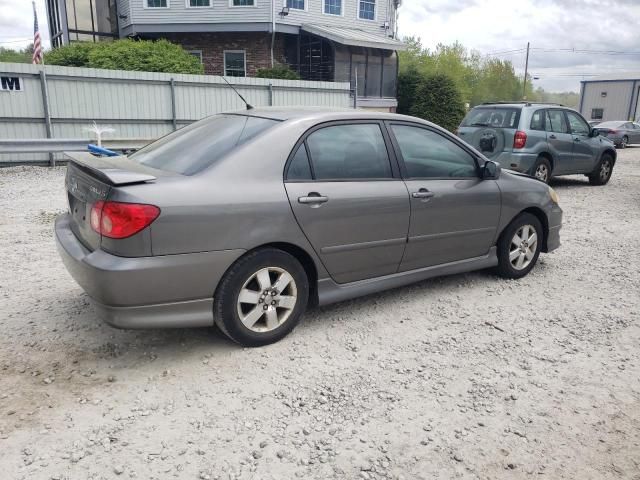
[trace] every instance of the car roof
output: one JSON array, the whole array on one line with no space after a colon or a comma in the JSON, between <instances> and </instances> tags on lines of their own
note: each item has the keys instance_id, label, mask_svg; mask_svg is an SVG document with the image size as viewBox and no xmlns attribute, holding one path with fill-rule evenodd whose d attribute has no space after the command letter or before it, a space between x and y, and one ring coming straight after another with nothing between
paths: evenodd
<instances>
[{"instance_id":1,"label":"car roof","mask_svg":"<svg viewBox=\"0 0 640 480\"><path fill-rule=\"evenodd\" d=\"M226 112L232 114L238 114L272 119L282 121L297 119L302 119L322 121L360 119L395 120L409 121L421 123L430 123L418 118L404 115L369 110L365 110L333 107L335 108L319 107L293 107L289 108L281 107L259 107L246 110Z\"/></svg>"}]
</instances>

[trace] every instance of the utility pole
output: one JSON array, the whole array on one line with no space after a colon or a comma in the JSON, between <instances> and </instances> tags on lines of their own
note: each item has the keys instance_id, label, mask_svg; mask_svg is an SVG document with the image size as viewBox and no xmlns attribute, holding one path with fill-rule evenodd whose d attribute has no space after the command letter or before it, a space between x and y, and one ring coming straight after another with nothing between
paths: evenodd
<instances>
[{"instance_id":1,"label":"utility pole","mask_svg":"<svg viewBox=\"0 0 640 480\"><path fill-rule=\"evenodd\" d=\"M526 100L526 89L527 85L528 67L529 60L530 42L527 43L526 58L525 69L523 85L523 100Z\"/></svg>"}]
</instances>

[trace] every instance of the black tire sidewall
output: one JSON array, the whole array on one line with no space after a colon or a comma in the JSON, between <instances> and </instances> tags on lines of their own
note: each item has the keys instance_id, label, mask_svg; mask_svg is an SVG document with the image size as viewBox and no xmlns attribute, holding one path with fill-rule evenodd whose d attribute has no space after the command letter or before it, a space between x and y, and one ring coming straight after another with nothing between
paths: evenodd
<instances>
[{"instance_id":1,"label":"black tire sidewall","mask_svg":"<svg viewBox=\"0 0 640 480\"><path fill-rule=\"evenodd\" d=\"M541 251L544 238L544 231L540 220L532 214L528 213L522 213L515 218L504 230L497 245L498 265L498 274L503 277L507 278L516 279L526 276L536 265ZM511 241L517 230L525 224L532 225L536 231L538 238L535 254L531 262L525 269L519 270L515 269L511 264L509 257Z\"/></svg>"},{"instance_id":2,"label":"black tire sidewall","mask_svg":"<svg viewBox=\"0 0 640 480\"><path fill-rule=\"evenodd\" d=\"M593 173L589 176L589 180L591 185L601 186L607 184L612 176L614 164L613 157L609 154L604 154L599 162L597 167ZM610 171L608 176L606 180L602 181L600 177L600 172L602 165L607 159L610 164Z\"/></svg>"},{"instance_id":3,"label":"black tire sidewall","mask_svg":"<svg viewBox=\"0 0 640 480\"><path fill-rule=\"evenodd\" d=\"M276 342L290 333L298 324L307 307L309 291L309 283L305 270L295 257L283 251L275 249L262 249L248 254L236 262L226 273L220 283L214 297L214 317L216 324L230 338L241 345L247 347L254 347L266 345ZM250 330L242 324L237 312L237 298L242 287L249 277L263 267L279 267L291 274L296 284L298 299L293 311L285 323L273 331L267 332L255 332Z\"/></svg>"}]
</instances>

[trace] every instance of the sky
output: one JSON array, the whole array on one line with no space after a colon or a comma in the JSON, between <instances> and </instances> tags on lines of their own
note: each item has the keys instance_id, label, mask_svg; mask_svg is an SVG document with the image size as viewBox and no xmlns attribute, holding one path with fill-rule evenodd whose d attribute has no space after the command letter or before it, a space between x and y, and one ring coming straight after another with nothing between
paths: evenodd
<instances>
[{"instance_id":1,"label":"sky","mask_svg":"<svg viewBox=\"0 0 640 480\"><path fill-rule=\"evenodd\" d=\"M458 41L468 48L512 61L519 75L524 72L526 43L531 42L529 73L538 78L533 84L551 91L579 91L579 81L593 74L611 74L620 75L626 72L640 73L640 0L403 0L400 10L399 24L400 36L419 36L425 47L433 48L439 43L449 44ZM20 48L32 42L33 20L32 6L30 0L0 0L0 46ZM36 0L36 6L44 47L49 48L49 40L44 0ZM568 50L588 51L590 53L576 53Z\"/></svg>"}]
</instances>

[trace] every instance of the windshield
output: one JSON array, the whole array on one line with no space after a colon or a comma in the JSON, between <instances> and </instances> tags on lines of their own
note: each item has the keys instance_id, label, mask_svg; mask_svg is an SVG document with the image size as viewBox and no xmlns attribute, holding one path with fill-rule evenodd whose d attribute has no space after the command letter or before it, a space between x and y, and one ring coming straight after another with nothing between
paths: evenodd
<instances>
[{"instance_id":1,"label":"windshield","mask_svg":"<svg viewBox=\"0 0 640 480\"><path fill-rule=\"evenodd\" d=\"M516 108L490 107L476 107L469 112L462 122L461 127L481 127L504 128L517 128L520 110Z\"/></svg>"},{"instance_id":2,"label":"windshield","mask_svg":"<svg viewBox=\"0 0 640 480\"><path fill-rule=\"evenodd\" d=\"M167 135L146 146L130 156L130 158L144 165L154 168L186 175L192 175L206 168L239 146L247 142L279 122L275 120L241 115L213 115Z\"/></svg>"}]
</instances>

